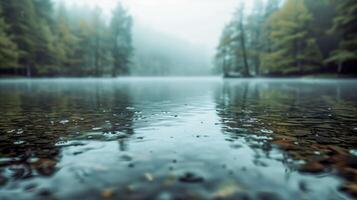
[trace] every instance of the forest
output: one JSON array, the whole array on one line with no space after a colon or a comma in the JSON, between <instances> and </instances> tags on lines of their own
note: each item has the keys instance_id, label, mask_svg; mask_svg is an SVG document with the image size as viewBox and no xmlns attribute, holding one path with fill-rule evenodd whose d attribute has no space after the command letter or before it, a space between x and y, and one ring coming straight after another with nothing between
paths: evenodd
<instances>
[{"instance_id":1,"label":"forest","mask_svg":"<svg viewBox=\"0 0 357 200\"><path fill-rule=\"evenodd\" d=\"M133 52L131 35L132 19L122 4L118 3L117 7L113 11L110 21L106 22L99 7L93 9L89 8L69 7L60 2L56 7L51 0L13 0L9 1L0 1L0 74L32 77L33 76L66 76L70 77L89 76L95 77L110 76L127 75L129 71L129 66L130 58Z\"/></svg>"},{"instance_id":2,"label":"forest","mask_svg":"<svg viewBox=\"0 0 357 200\"><path fill-rule=\"evenodd\" d=\"M149 76L198 75L222 74L226 77L283 76L300 76L325 74L355 76L357 72L357 2L353 0L265 0L237 1L237 6L231 20L227 24L217 42L216 54L212 60L204 47L194 45L141 24L134 26L134 19L124 5L119 2L109 17L105 16L101 7L91 7L87 5L71 5L59 0L14 0L0 2L0 76L52 77L113 77L130 75Z\"/></svg>"},{"instance_id":3,"label":"forest","mask_svg":"<svg viewBox=\"0 0 357 200\"><path fill-rule=\"evenodd\" d=\"M215 57L215 65L226 77L233 76L242 76L246 77L257 76L302 76L316 74L339 74L357 75L357 1L353 0L346 0L342 1L334 0L271 0L267 1L261 0L254 0L251 5L241 3L236 10L231 20L224 28L217 50Z\"/></svg>"}]
</instances>

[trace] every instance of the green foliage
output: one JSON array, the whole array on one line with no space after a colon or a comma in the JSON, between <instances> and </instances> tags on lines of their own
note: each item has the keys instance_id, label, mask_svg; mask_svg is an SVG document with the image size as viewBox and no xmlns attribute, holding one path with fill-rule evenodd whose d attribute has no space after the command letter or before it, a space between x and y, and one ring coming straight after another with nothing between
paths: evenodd
<instances>
[{"instance_id":1,"label":"green foliage","mask_svg":"<svg viewBox=\"0 0 357 200\"><path fill-rule=\"evenodd\" d=\"M0 67L7 68L16 68L17 66L18 54L18 50L16 45L12 40L12 38L6 33L9 29L9 27L6 23L3 18L0 18L0 63L2 64ZM0 6L0 15L2 14L2 10Z\"/></svg>"},{"instance_id":2,"label":"green foliage","mask_svg":"<svg viewBox=\"0 0 357 200\"><path fill-rule=\"evenodd\" d=\"M328 0L304 0L306 6L312 15L312 19L310 23L309 30L310 34L315 38L317 43L320 48L325 60L329 55L330 53L338 47L338 42L340 37L338 32L332 33L327 32L331 27L333 23L333 20L336 15L336 10L335 6Z\"/></svg>"},{"instance_id":3,"label":"green foliage","mask_svg":"<svg viewBox=\"0 0 357 200\"><path fill-rule=\"evenodd\" d=\"M2 1L3 13L5 20L10 26L9 31L13 36L13 40L17 45L19 49L19 64L25 66L27 75L30 76L33 71L36 55L37 49L36 44L40 37L38 37L37 26L35 16L36 18L33 2L30 0L13 0L11 1Z\"/></svg>"},{"instance_id":4,"label":"green foliage","mask_svg":"<svg viewBox=\"0 0 357 200\"><path fill-rule=\"evenodd\" d=\"M253 0L253 10L245 10L242 23L244 28L239 27L240 17L234 14L232 21L224 28L217 50L215 61L216 66L222 70L224 74L242 72L244 59L242 55L245 51L248 62L249 71L256 75L302 75L312 73L318 73L322 71L330 72L338 66L337 72L353 72L353 70L344 70L355 66L357 62L357 1L349 0L344 1L330 0L285 0L283 4L278 0L263 1L259 0ZM243 32L244 36L245 49L243 49L241 36Z\"/></svg>"},{"instance_id":5,"label":"green foliage","mask_svg":"<svg viewBox=\"0 0 357 200\"><path fill-rule=\"evenodd\" d=\"M225 74L234 73L247 74L251 74L259 75L261 70L261 57L264 52L271 49L269 28L265 28L267 19L271 16L274 11L278 9L280 0L274 0L265 2L261 0L253 0L253 9L249 11L242 9L244 5L241 5L237 10L230 23L225 28L222 34L215 59L216 65L220 68L222 68Z\"/></svg>"},{"instance_id":6,"label":"green foliage","mask_svg":"<svg viewBox=\"0 0 357 200\"><path fill-rule=\"evenodd\" d=\"M302 73L317 69L319 68L322 60L322 56L314 38L310 36L309 29L309 24L312 20L312 16L306 7L303 0L288 0L279 11L275 12L270 18L268 23L272 30L270 37L272 41L273 51L263 56L264 70L268 73L281 73L285 74L296 73Z\"/></svg>"},{"instance_id":7,"label":"green foliage","mask_svg":"<svg viewBox=\"0 0 357 200\"><path fill-rule=\"evenodd\" d=\"M54 8L51 0L13 0L9 1L0 1L0 7L4 11L0 13L0 59L1 63L0 67L14 74L32 76L99 76L128 74L129 71L130 57L132 53L131 38L131 18L121 5L115 10L111 24L109 25L104 21L99 8L82 8L72 7L69 11L66 5L60 2L57 8Z\"/></svg>"},{"instance_id":8,"label":"green foliage","mask_svg":"<svg viewBox=\"0 0 357 200\"><path fill-rule=\"evenodd\" d=\"M337 15L334 19L333 23L332 32L342 32L342 40L340 41L338 49L332 52L330 56L326 61L327 63L332 62L337 63L339 67L338 68L338 73L342 73L344 65L355 67L354 65L357 63L357 6L357 2L353 0L345 0L338 3L337 10Z\"/></svg>"}]
</instances>

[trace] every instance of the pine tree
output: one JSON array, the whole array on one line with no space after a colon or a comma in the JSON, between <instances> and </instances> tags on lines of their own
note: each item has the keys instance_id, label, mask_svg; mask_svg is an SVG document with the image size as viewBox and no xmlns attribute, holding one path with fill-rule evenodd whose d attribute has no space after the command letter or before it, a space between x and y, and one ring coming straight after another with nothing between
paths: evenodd
<instances>
[{"instance_id":1,"label":"pine tree","mask_svg":"<svg viewBox=\"0 0 357 200\"><path fill-rule=\"evenodd\" d=\"M337 10L338 14L334 19L332 31L337 32L342 32L342 40L339 44L339 48L331 53L330 57L325 62L335 62L338 66L337 72L339 73L343 72L343 69L345 65L356 67L355 66L357 63L357 6L357 2L354 0L345 0L338 2Z\"/></svg>"},{"instance_id":2,"label":"pine tree","mask_svg":"<svg viewBox=\"0 0 357 200\"><path fill-rule=\"evenodd\" d=\"M111 34L113 46L112 49L112 53L114 61L114 64L112 72L112 76L114 77L120 74L122 75L126 75L129 73L129 69L130 59L133 51L131 33L132 19L122 5L118 3L117 7L114 9L110 27L111 29Z\"/></svg>"},{"instance_id":3,"label":"pine tree","mask_svg":"<svg viewBox=\"0 0 357 200\"><path fill-rule=\"evenodd\" d=\"M78 39L73 33L69 25L66 8L62 3L59 7L58 14L56 21L55 34L55 38L54 49L56 53L56 62L59 67L60 68L56 69L57 73L63 75L74 75L76 70L80 64L81 58L76 57L75 53L78 48Z\"/></svg>"},{"instance_id":4,"label":"pine tree","mask_svg":"<svg viewBox=\"0 0 357 200\"><path fill-rule=\"evenodd\" d=\"M103 23L101 19L101 9L98 7L96 7L93 12L92 21L94 31L93 32L93 36L94 42L93 46L94 54L94 75L98 77L99 76L101 75L101 69L100 63L101 53L102 31L103 27L102 25Z\"/></svg>"},{"instance_id":5,"label":"pine tree","mask_svg":"<svg viewBox=\"0 0 357 200\"><path fill-rule=\"evenodd\" d=\"M237 61L236 50L238 49L237 44L235 41L234 35L235 29L234 24L231 22L230 24L226 25L223 31L217 48L217 52L215 56L215 62L218 68L220 68L224 75L224 77L228 77L230 73L240 72L241 68L237 66Z\"/></svg>"},{"instance_id":6,"label":"pine tree","mask_svg":"<svg viewBox=\"0 0 357 200\"><path fill-rule=\"evenodd\" d=\"M216 63L221 63L225 78L231 74L239 74L243 76L250 77L249 57L248 50L249 45L248 41L249 37L247 32L249 29L246 23L246 16L244 12L244 4L241 4L238 8L234 14L233 18L229 24L225 28L222 34L219 46L218 47L218 52L216 55Z\"/></svg>"},{"instance_id":7,"label":"pine tree","mask_svg":"<svg viewBox=\"0 0 357 200\"><path fill-rule=\"evenodd\" d=\"M13 40L16 44L19 50L19 65L26 69L26 75L29 76L36 75L40 71L42 66L47 65L51 59L50 44L52 33L49 26L49 22L46 21L45 12L48 17L51 11L49 7L43 7L45 0L13 0L9 1L1 1L1 5L3 6L3 10L5 22L10 26L9 31L13 36Z\"/></svg>"},{"instance_id":8,"label":"pine tree","mask_svg":"<svg viewBox=\"0 0 357 200\"><path fill-rule=\"evenodd\" d=\"M36 28L34 31L36 35L36 46L35 63L37 67L37 71L38 75L50 75L49 73L55 65L55 60L54 56L55 56L53 29L52 24L54 23L53 16L53 6L51 0L34 0L34 5L36 16Z\"/></svg>"},{"instance_id":9,"label":"pine tree","mask_svg":"<svg viewBox=\"0 0 357 200\"><path fill-rule=\"evenodd\" d=\"M321 64L322 56L314 38L310 36L309 29L309 24L312 19L312 17L305 5L303 0L287 0L281 9L272 15L269 20L269 25L272 31L270 35L272 42L273 51L264 55L262 58L262 62L266 72L268 73L289 74L301 74L318 69Z\"/></svg>"},{"instance_id":10,"label":"pine tree","mask_svg":"<svg viewBox=\"0 0 357 200\"><path fill-rule=\"evenodd\" d=\"M94 74L93 65L93 48L92 41L93 29L90 25L85 19L81 19L79 23L78 28L75 32L76 41L72 41L76 44L73 50L73 58L76 58L77 61L71 70L71 73L77 76L85 76L92 75Z\"/></svg>"},{"instance_id":11,"label":"pine tree","mask_svg":"<svg viewBox=\"0 0 357 200\"><path fill-rule=\"evenodd\" d=\"M16 69L18 66L18 62L17 64L18 58L18 50L16 45L12 40L11 36L7 33L9 29L9 27L4 20L2 16L2 12L1 3L0 6L0 64L1 62L0 68L9 69Z\"/></svg>"},{"instance_id":12,"label":"pine tree","mask_svg":"<svg viewBox=\"0 0 357 200\"><path fill-rule=\"evenodd\" d=\"M12 0L10 1L1 1L3 9L4 16L6 23L8 23L10 27L10 31L13 36L13 40L17 45L20 51L19 58L19 64L24 67L25 67L27 76L31 76L35 69L35 61L36 43L37 41L35 35L34 30L36 30L35 12L32 0Z\"/></svg>"},{"instance_id":13,"label":"pine tree","mask_svg":"<svg viewBox=\"0 0 357 200\"><path fill-rule=\"evenodd\" d=\"M261 40L262 38L262 34L264 19L265 18L264 13L264 2L261 0L254 0L252 6L253 4L253 9L249 16L248 17L247 22L248 42L247 40L248 46L247 44L248 52L248 58L252 66L254 67L255 75L259 75L260 73L260 55L263 45L262 47L263 41Z\"/></svg>"}]
</instances>

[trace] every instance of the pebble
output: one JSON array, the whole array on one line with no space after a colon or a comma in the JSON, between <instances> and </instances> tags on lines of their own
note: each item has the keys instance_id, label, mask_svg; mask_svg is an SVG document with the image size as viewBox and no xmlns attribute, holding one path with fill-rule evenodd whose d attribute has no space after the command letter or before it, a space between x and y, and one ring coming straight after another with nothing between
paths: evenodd
<instances>
[{"instance_id":1,"label":"pebble","mask_svg":"<svg viewBox=\"0 0 357 200\"><path fill-rule=\"evenodd\" d=\"M294 132L294 136L299 137L304 137L310 135L310 131L302 130L295 130Z\"/></svg>"},{"instance_id":2,"label":"pebble","mask_svg":"<svg viewBox=\"0 0 357 200\"><path fill-rule=\"evenodd\" d=\"M314 173L319 173L324 171L324 166L321 164L317 162L311 162L309 163L308 163L301 167L300 170L301 172Z\"/></svg>"},{"instance_id":3,"label":"pebble","mask_svg":"<svg viewBox=\"0 0 357 200\"><path fill-rule=\"evenodd\" d=\"M52 194L50 190L46 189L41 189L43 190L40 190L38 194L41 196L45 196L48 197Z\"/></svg>"},{"instance_id":4,"label":"pebble","mask_svg":"<svg viewBox=\"0 0 357 200\"><path fill-rule=\"evenodd\" d=\"M227 185L221 188L213 194L213 197L216 198L223 199L228 198L234 195L234 192L235 194L237 190L237 186L233 184L229 184L231 185Z\"/></svg>"},{"instance_id":5,"label":"pebble","mask_svg":"<svg viewBox=\"0 0 357 200\"><path fill-rule=\"evenodd\" d=\"M123 155L122 157L121 155L121 159L125 161L132 161L133 160L131 156L127 155Z\"/></svg>"},{"instance_id":6,"label":"pebble","mask_svg":"<svg viewBox=\"0 0 357 200\"><path fill-rule=\"evenodd\" d=\"M152 174L148 173L145 173L144 175L147 181L148 180L150 182L154 180L154 176L153 178Z\"/></svg>"},{"instance_id":7,"label":"pebble","mask_svg":"<svg viewBox=\"0 0 357 200\"><path fill-rule=\"evenodd\" d=\"M6 184L8 180L6 177L0 175L0 186L2 186Z\"/></svg>"},{"instance_id":8,"label":"pebble","mask_svg":"<svg viewBox=\"0 0 357 200\"><path fill-rule=\"evenodd\" d=\"M322 144L335 144L339 142L335 141L334 140L334 139L326 137L318 136L316 136L315 139L317 143Z\"/></svg>"},{"instance_id":9,"label":"pebble","mask_svg":"<svg viewBox=\"0 0 357 200\"><path fill-rule=\"evenodd\" d=\"M179 178L179 181L186 183L200 183L204 181L204 179L203 178L196 175L190 172L186 172L184 175Z\"/></svg>"},{"instance_id":10,"label":"pebble","mask_svg":"<svg viewBox=\"0 0 357 200\"><path fill-rule=\"evenodd\" d=\"M279 200L281 199L279 195L275 193L269 192L265 192L266 191L262 192L258 192L257 195L258 198L256 199L263 200Z\"/></svg>"},{"instance_id":11,"label":"pebble","mask_svg":"<svg viewBox=\"0 0 357 200\"><path fill-rule=\"evenodd\" d=\"M108 188L106 189L101 192L101 196L104 198L110 198L114 196L115 192L115 188Z\"/></svg>"}]
</instances>

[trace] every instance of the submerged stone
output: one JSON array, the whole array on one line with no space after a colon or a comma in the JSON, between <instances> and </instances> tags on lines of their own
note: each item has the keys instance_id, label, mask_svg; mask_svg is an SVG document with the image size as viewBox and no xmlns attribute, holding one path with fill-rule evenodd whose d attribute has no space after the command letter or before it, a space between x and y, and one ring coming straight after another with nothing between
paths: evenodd
<instances>
[{"instance_id":1,"label":"submerged stone","mask_svg":"<svg viewBox=\"0 0 357 200\"><path fill-rule=\"evenodd\" d=\"M293 133L294 136L299 137L304 137L312 134L311 133L311 132L307 130L295 130Z\"/></svg>"},{"instance_id":2,"label":"submerged stone","mask_svg":"<svg viewBox=\"0 0 357 200\"><path fill-rule=\"evenodd\" d=\"M316 136L315 139L317 143L322 144L335 144L339 142L337 141L333 138L330 137Z\"/></svg>"},{"instance_id":3,"label":"submerged stone","mask_svg":"<svg viewBox=\"0 0 357 200\"><path fill-rule=\"evenodd\" d=\"M202 177L198 176L195 174L191 172L186 172L183 176L179 177L179 181L186 183L201 183L205 180Z\"/></svg>"},{"instance_id":4,"label":"submerged stone","mask_svg":"<svg viewBox=\"0 0 357 200\"><path fill-rule=\"evenodd\" d=\"M112 198L115 194L115 188L108 188L104 189L101 193L101 196L104 198Z\"/></svg>"},{"instance_id":5,"label":"submerged stone","mask_svg":"<svg viewBox=\"0 0 357 200\"><path fill-rule=\"evenodd\" d=\"M7 182L9 180L5 177L1 175L0 176L0 187L5 185Z\"/></svg>"},{"instance_id":6,"label":"submerged stone","mask_svg":"<svg viewBox=\"0 0 357 200\"><path fill-rule=\"evenodd\" d=\"M299 168L301 169L298 169L302 172L315 173L319 173L324 171L325 170L325 166L321 164L318 162L310 162L306 164Z\"/></svg>"},{"instance_id":7,"label":"submerged stone","mask_svg":"<svg viewBox=\"0 0 357 200\"><path fill-rule=\"evenodd\" d=\"M257 199L260 200L281 200L281 198L278 194L266 191L260 191L262 192L258 192L256 195Z\"/></svg>"}]
</instances>

